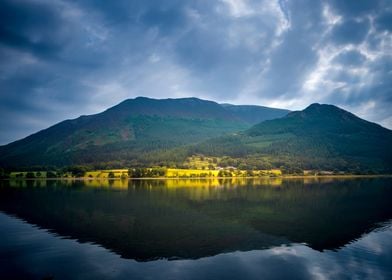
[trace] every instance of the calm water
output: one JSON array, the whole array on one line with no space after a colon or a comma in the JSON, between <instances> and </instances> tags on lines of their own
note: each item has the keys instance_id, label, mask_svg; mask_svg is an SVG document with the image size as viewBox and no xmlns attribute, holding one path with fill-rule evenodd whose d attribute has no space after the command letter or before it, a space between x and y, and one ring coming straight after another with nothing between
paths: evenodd
<instances>
[{"instance_id":1,"label":"calm water","mask_svg":"<svg viewBox=\"0 0 392 280\"><path fill-rule=\"evenodd\" d=\"M306 179L244 180L230 181L208 180L71 181L0 181L0 279L392 279L392 178L387 178L361 179L328 179L318 180Z\"/></svg>"}]
</instances>

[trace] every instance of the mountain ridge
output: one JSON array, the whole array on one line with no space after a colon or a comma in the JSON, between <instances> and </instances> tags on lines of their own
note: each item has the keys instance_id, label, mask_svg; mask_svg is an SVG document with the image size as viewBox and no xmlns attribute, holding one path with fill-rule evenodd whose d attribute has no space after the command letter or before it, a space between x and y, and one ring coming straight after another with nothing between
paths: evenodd
<instances>
[{"instance_id":1,"label":"mountain ridge","mask_svg":"<svg viewBox=\"0 0 392 280\"><path fill-rule=\"evenodd\" d=\"M227 104L221 104L225 109L230 111L236 114L240 114L242 119L252 124L256 124L265 120L279 118L291 112L285 109L281 109L262 106L254 105L235 105L225 103Z\"/></svg>"},{"instance_id":2,"label":"mountain ridge","mask_svg":"<svg viewBox=\"0 0 392 280\"><path fill-rule=\"evenodd\" d=\"M94 150L97 154L97 161L101 160L98 154L102 154L101 150L105 150L105 155L110 158L122 158L120 150L124 150L128 158L136 157L148 150L165 149L187 144L195 143L213 137L246 129L253 125L245 120L239 115L226 109L216 102L196 98L164 99L156 99L144 97L138 97L133 99L128 99L98 114L81 116L75 119L66 120L24 138L0 147L0 165L35 165L42 164L49 165L53 164L58 165L82 163L95 161L93 157L81 155L84 151ZM287 111L278 111L283 116ZM110 148L116 155L109 154Z\"/></svg>"},{"instance_id":3,"label":"mountain ridge","mask_svg":"<svg viewBox=\"0 0 392 280\"><path fill-rule=\"evenodd\" d=\"M362 119L347 111L333 105L317 104L312 104L301 111L294 111L281 118L264 121L236 135L209 140L195 148L198 153L210 155L226 155L234 157L256 157L259 162L266 162L265 166L271 166L278 167L282 164L291 169L309 169L318 170L323 169L332 170L336 169L354 172L358 170L365 170L378 173L392 173L392 150L389 145L392 141L392 131L374 123ZM252 169L252 166L246 167Z\"/></svg>"},{"instance_id":4,"label":"mountain ridge","mask_svg":"<svg viewBox=\"0 0 392 280\"><path fill-rule=\"evenodd\" d=\"M290 173L297 173L301 170L338 170L350 173L392 173L392 151L390 147L392 140L392 131L374 123L364 120L345 110L333 105L313 103L303 110L290 112L254 106L222 104L196 98L166 99L155 99L139 97L134 99L128 99L100 113L62 122L25 138L0 147L0 166L13 167L40 165L50 165L59 166L76 165L128 167L133 166L168 166L181 167L187 157L197 154L215 157L225 158L228 165L250 170L278 168ZM254 125L252 124L261 118L268 118ZM268 119L271 115L277 114L281 117Z\"/></svg>"}]
</instances>

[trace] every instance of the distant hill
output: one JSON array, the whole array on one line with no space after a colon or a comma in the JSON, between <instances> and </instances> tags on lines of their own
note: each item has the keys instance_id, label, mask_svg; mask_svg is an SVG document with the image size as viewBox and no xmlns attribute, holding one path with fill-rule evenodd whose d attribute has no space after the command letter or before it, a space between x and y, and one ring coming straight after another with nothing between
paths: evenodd
<instances>
[{"instance_id":1,"label":"distant hill","mask_svg":"<svg viewBox=\"0 0 392 280\"><path fill-rule=\"evenodd\" d=\"M246 167L251 169L253 164L277 167L282 166L295 169L332 170L367 171L371 172L384 173L392 172L392 131L382 127L380 125L363 120L349 112L332 105L313 104L302 111L291 112L285 117L262 122L243 132L236 135L222 137L209 140L195 147L194 152L202 153L208 155L227 155L236 158L248 158L242 163L251 165Z\"/></svg>"},{"instance_id":2,"label":"distant hill","mask_svg":"<svg viewBox=\"0 0 392 280\"><path fill-rule=\"evenodd\" d=\"M239 112L234 105L223 106L215 102L193 98L167 99L154 99L142 97L138 97L134 99L129 99L99 114L80 117L76 119L63 121L49 128L36 133L25 138L0 147L0 166L7 167L16 167L38 165L52 165L59 166L79 164L99 164L105 162L111 162L115 165L141 164L144 154L155 150L164 151L170 148L196 143L214 137L247 129L259 120L285 115L289 111L255 106L250 106L248 110L253 112L247 114L247 109L240 106Z\"/></svg>"}]
</instances>

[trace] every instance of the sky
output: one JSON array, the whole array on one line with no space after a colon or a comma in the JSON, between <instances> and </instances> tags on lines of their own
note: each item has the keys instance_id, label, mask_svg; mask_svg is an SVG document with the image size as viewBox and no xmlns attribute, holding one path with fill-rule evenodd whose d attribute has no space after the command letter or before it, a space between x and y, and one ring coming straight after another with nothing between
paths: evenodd
<instances>
[{"instance_id":1,"label":"sky","mask_svg":"<svg viewBox=\"0 0 392 280\"><path fill-rule=\"evenodd\" d=\"M0 145L19 139L63 120L100 112L126 99L141 96L156 98L196 97L225 103L262 105L299 111L314 102L337 105L366 119L392 129L392 0L193 0L118 0L114 1L100 0L0 0Z\"/></svg>"}]
</instances>

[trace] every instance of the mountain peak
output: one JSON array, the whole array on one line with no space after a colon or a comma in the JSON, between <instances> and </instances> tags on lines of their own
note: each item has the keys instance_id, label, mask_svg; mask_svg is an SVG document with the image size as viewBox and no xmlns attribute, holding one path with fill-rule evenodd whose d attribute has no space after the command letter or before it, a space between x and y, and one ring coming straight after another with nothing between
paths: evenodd
<instances>
[{"instance_id":1,"label":"mountain peak","mask_svg":"<svg viewBox=\"0 0 392 280\"><path fill-rule=\"evenodd\" d=\"M359 119L358 117L351 113L334 105L328 104L313 103L301 111L295 111L288 114L287 117L294 118L298 118L305 119L309 118L314 119L331 119L329 118L338 119L351 119L356 118L354 119Z\"/></svg>"},{"instance_id":2,"label":"mountain peak","mask_svg":"<svg viewBox=\"0 0 392 280\"><path fill-rule=\"evenodd\" d=\"M345 111L334 105L328 104L313 103L304 109L303 112L312 112L329 111Z\"/></svg>"},{"instance_id":3,"label":"mountain peak","mask_svg":"<svg viewBox=\"0 0 392 280\"><path fill-rule=\"evenodd\" d=\"M328 133L345 134L352 134L361 132L366 133L379 133L379 131L386 131L388 130L377 124L365 120L345 110L333 105L315 103L310 105L302 111L295 111L290 113L285 117L281 119L277 119L266 122L263 122L249 129L247 133L251 135L261 135L267 133L275 132L290 131L296 134L323 135Z\"/></svg>"},{"instance_id":4,"label":"mountain peak","mask_svg":"<svg viewBox=\"0 0 392 280\"><path fill-rule=\"evenodd\" d=\"M212 102L214 101L205 100L195 97L191 97L173 98L162 98L164 99L158 98L154 98L142 96L136 96L138 97L128 99L124 101L131 101L129 102L136 101L164 101L188 101L207 102Z\"/></svg>"},{"instance_id":5,"label":"mountain peak","mask_svg":"<svg viewBox=\"0 0 392 280\"><path fill-rule=\"evenodd\" d=\"M303 110L312 109L319 108L327 104L313 103L311 104L306 108Z\"/></svg>"},{"instance_id":6,"label":"mountain peak","mask_svg":"<svg viewBox=\"0 0 392 280\"><path fill-rule=\"evenodd\" d=\"M134 100L149 100L152 98L142 96L138 96L134 98ZM133 99L128 99L128 100L132 100Z\"/></svg>"}]
</instances>

